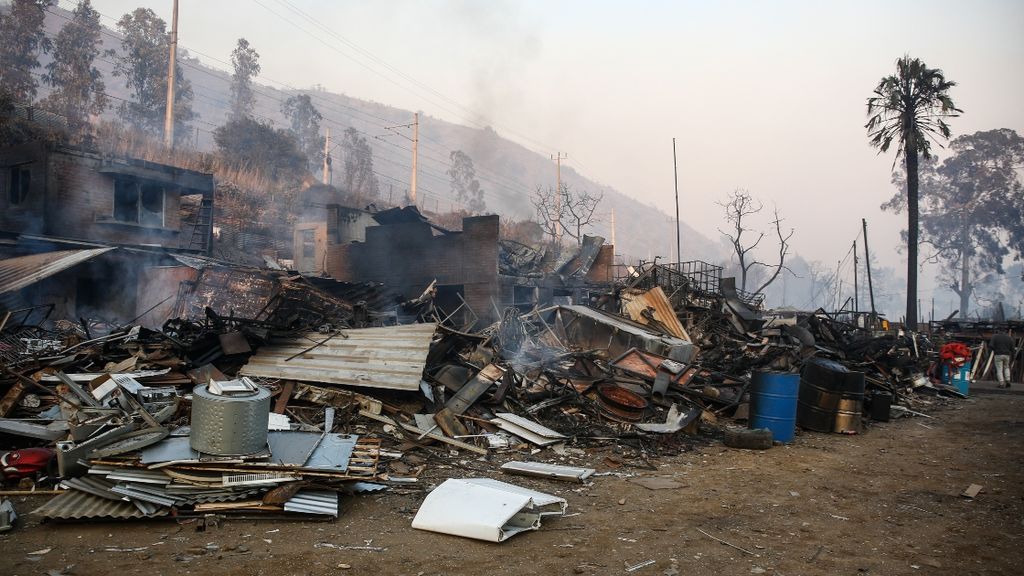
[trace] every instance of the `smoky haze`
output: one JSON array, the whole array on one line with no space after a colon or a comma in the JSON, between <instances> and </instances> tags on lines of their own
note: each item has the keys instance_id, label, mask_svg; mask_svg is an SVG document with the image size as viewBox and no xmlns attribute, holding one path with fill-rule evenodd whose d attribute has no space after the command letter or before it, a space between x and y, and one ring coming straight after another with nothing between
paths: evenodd
<instances>
[{"instance_id":1,"label":"smoky haze","mask_svg":"<svg viewBox=\"0 0 1024 576\"><path fill-rule=\"evenodd\" d=\"M1023 78L1024 43L1018 39L1024 4L1013 2L861 2L857 3L661 2L619 3L522 1L478 3L470 1L333 3L294 0L288 3L314 18L315 24L279 1L196 3L182 0L179 37L184 46L226 60L237 38L245 36L260 53L264 76L300 87L314 86L480 128L484 126L541 154L569 153L566 167L673 214L671 137L678 138L683 221L717 244L722 215L715 201L741 186L780 210L795 232L792 249L805 258L831 264L841 259L858 232L861 217L867 218L879 265L903 270L905 257L897 250L905 216L881 212L878 207L892 195L892 154L879 155L866 144L865 100L881 77L893 72L895 59L908 52L958 82L951 95L966 114L952 122L954 135L1002 127L1024 132ZM139 5L138 1L96 0L98 10L115 17ZM934 290L934 271L926 267L921 276L924 299ZM169 21L170 2L145 3ZM653 252L668 256L671 238Z\"/></svg>"}]
</instances>

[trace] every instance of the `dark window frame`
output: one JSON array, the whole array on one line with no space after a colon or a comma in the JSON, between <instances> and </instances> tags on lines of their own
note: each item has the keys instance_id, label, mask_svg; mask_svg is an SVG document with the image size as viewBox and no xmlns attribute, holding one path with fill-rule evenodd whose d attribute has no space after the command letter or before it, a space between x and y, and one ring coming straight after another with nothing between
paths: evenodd
<instances>
[{"instance_id":1,"label":"dark window frame","mask_svg":"<svg viewBox=\"0 0 1024 576\"><path fill-rule=\"evenodd\" d=\"M10 167L8 178L7 180L8 190L7 198L10 205L15 206L19 206L26 203L31 192L31 182L32 170L30 164L21 164Z\"/></svg>"},{"instance_id":2,"label":"dark window frame","mask_svg":"<svg viewBox=\"0 0 1024 576\"><path fill-rule=\"evenodd\" d=\"M112 214L113 220L117 222L155 228L162 228L166 227L167 207L167 189L163 184L126 177L114 178L114 188ZM154 198L159 198L159 210L150 210L154 205Z\"/></svg>"}]
</instances>

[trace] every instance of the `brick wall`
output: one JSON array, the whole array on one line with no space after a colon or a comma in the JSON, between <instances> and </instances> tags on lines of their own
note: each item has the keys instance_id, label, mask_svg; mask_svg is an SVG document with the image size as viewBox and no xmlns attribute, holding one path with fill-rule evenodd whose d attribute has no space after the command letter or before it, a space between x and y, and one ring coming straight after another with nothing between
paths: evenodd
<instances>
[{"instance_id":1,"label":"brick wall","mask_svg":"<svg viewBox=\"0 0 1024 576\"><path fill-rule=\"evenodd\" d=\"M614 246L606 244L602 246L593 264L585 277L586 281L593 283L607 283L613 280Z\"/></svg>"},{"instance_id":2,"label":"brick wall","mask_svg":"<svg viewBox=\"0 0 1024 576\"><path fill-rule=\"evenodd\" d=\"M51 149L41 142L0 149L0 230L93 241L129 244L152 244L171 247L178 247L181 223L180 214L180 194L175 186L167 186L164 201L164 223L162 227L151 227L128 223L112 222L115 175L99 172L103 162L97 155L64 148ZM29 196L20 204L11 204L9 194L12 166L28 166L32 172Z\"/></svg>"},{"instance_id":3,"label":"brick wall","mask_svg":"<svg viewBox=\"0 0 1024 576\"><path fill-rule=\"evenodd\" d=\"M430 282L436 279L439 285L462 285L467 302L477 315L486 321L495 319L491 299L499 302L498 271L498 215L464 218L462 233L435 236L429 225L419 222L370 227L366 229L366 242L328 246L327 269L329 275L343 281L380 281L410 298L417 297Z\"/></svg>"},{"instance_id":4,"label":"brick wall","mask_svg":"<svg viewBox=\"0 0 1024 576\"><path fill-rule=\"evenodd\" d=\"M0 149L0 230L34 234L43 234L43 218L46 186L45 167L46 149L40 142ZM30 192L23 202L15 205L10 202L9 191L11 183L11 170L12 166L27 166L31 173Z\"/></svg>"},{"instance_id":5,"label":"brick wall","mask_svg":"<svg viewBox=\"0 0 1024 576\"><path fill-rule=\"evenodd\" d=\"M162 228L142 226L130 223L113 222L114 192L115 175L100 173L101 161L97 158L55 152L50 155L48 197L50 205L60 208L47 210L46 226L48 235L129 244L154 244L177 248L180 225L180 195L174 188L167 191L164 198L164 224Z\"/></svg>"}]
</instances>

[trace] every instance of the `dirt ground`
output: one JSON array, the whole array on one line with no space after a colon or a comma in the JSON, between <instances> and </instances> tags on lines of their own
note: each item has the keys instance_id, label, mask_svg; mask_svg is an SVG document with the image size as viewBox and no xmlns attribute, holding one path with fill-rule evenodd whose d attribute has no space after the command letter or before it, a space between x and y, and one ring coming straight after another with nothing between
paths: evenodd
<instances>
[{"instance_id":1,"label":"dirt ground","mask_svg":"<svg viewBox=\"0 0 1024 576\"><path fill-rule=\"evenodd\" d=\"M761 452L728 449L715 441L675 456L652 459L653 471L627 465L613 470L604 461L613 448L593 450L568 462L635 477L665 476L681 486L653 491L618 475L599 476L586 485L510 477L502 479L562 496L569 501L568 517L547 521L539 531L524 533L498 545L411 529L410 523L425 490L445 476L496 476L490 464L469 460L447 469L437 463L419 488L345 498L343 517L333 522L259 521L229 519L200 533L193 524L162 521L42 525L29 512L44 501L41 497L14 500L22 518L17 530L0 537L0 574L27 575L52 574L227 574L231 575L338 574L625 574L628 567L654 560L631 573L646 575L860 575L939 574L948 575L1019 574L1024 564L1024 465L1021 446L1024 394L980 395L935 410L933 419L915 418L874 425L861 436L803 433L790 445ZM971 483L982 484L984 490L973 500L958 495ZM43 556L27 553L51 547Z\"/></svg>"}]
</instances>

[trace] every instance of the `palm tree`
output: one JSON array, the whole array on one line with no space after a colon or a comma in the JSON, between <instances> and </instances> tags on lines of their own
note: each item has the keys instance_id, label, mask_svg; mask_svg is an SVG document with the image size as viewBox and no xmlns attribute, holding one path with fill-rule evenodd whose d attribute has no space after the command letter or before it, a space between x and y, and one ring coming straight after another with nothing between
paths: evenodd
<instances>
[{"instance_id":1,"label":"palm tree","mask_svg":"<svg viewBox=\"0 0 1024 576\"><path fill-rule=\"evenodd\" d=\"M867 101L867 113L869 120L866 126L871 145L879 149L880 153L886 152L895 140L898 146L893 168L902 155L906 172L908 219L907 243L908 253L906 325L909 329L917 329L917 269L919 213L918 208L918 157L931 158L931 141L940 138L948 140L952 132L944 119L958 116L963 111L955 107L947 91L957 83L946 80L941 70L928 68L921 60L905 55L896 62L897 74L882 78Z\"/></svg>"}]
</instances>

